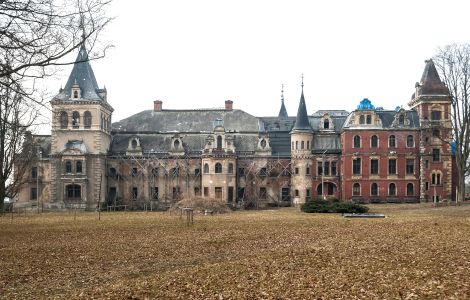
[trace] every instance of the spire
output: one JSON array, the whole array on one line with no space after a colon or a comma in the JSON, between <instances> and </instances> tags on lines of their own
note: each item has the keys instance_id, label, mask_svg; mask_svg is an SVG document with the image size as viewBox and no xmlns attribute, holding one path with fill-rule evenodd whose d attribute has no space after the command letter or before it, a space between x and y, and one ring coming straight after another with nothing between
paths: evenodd
<instances>
[{"instance_id":1,"label":"spire","mask_svg":"<svg viewBox=\"0 0 470 300\"><path fill-rule=\"evenodd\" d=\"M99 93L100 89L99 88L88 58L88 53L83 42L80 47L79 52L76 59L72 70L65 86L61 91L55 98L62 100L71 100L71 93L73 85L78 85L81 91L81 100L104 100Z\"/></svg>"},{"instance_id":2,"label":"spire","mask_svg":"<svg viewBox=\"0 0 470 300\"><path fill-rule=\"evenodd\" d=\"M278 117L281 118L288 118L287 110L286 109L284 103L284 97L283 90L284 84L282 84L281 95L281 106Z\"/></svg>"},{"instance_id":3,"label":"spire","mask_svg":"<svg viewBox=\"0 0 470 300\"><path fill-rule=\"evenodd\" d=\"M418 95L448 95L449 91L445 85L441 80L439 76L436 68L432 59L430 59L425 61L426 65L419 84L417 85L418 91Z\"/></svg>"},{"instance_id":4,"label":"spire","mask_svg":"<svg viewBox=\"0 0 470 300\"><path fill-rule=\"evenodd\" d=\"M311 131L312 129L310 125L307 112L304 95L303 88L304 85L303 80L303 73L302 75L302 80L301 89L302 87L301 95L295 124L292 130L293 131L303 131L308 130L306 131Z\"/></svg>"}]
</instances>

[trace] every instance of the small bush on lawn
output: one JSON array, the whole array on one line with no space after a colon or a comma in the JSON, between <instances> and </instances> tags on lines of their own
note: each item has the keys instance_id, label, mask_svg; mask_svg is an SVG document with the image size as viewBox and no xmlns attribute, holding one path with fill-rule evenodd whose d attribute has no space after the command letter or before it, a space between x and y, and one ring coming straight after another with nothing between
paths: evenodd
<instances>
[{"instance_id":1,"label":"small bush on lawn","mask_svg":"<svg viewBox=\"0 0 470 300\"><path fill-rule=\"evenodd\" d=\"M347 202L330 201L322 200L311 201L307 202L301 206L301 211L309 213L363 213L368 212L369 208L363 205Z\"/></svg>"}]
</instances>

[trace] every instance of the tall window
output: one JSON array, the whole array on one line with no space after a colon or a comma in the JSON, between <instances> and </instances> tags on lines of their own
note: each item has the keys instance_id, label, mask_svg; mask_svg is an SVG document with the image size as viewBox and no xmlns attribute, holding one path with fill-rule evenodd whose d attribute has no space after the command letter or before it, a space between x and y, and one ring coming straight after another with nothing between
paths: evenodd
<instances>
[{"instance_id":1,"label":"tall window","mask_svg":"<svg viewBox=\"0 0 470 300\"><path fill-rule=\"evenodd\" d=\"M361 115L359 119L359 124L365 124L365 122L364 115Z\"/></svg>"},{"instance_id":2,"label":"tall window","mask_svg":"<svg viewBox=\"0 0 470 300\"><path fill-rule=\"evenodd\" d=\"M435 110L431 111L431 120L436 121L441 120L441 112L439 111L433 111Z\"/></svg>"},{"instance_id":3,"label":"tall window","mask_svg":"<svg viewBox=\"0 0 470 300\"><path fill-rule=\"evenodd\" d=\"M37 189L36 187L32 187L30 190L30 200L37 200Z\"/></svg>"},{"instance_id":4,"label":"tall window","mask_svg":"<svg viewBox=\"0 0 470 300\"><path fill-rule=\"evenodd\" d=\"M328 119L324 119L323 128L325 129L329 129L329 120Z\"/></svg>"},{"instance_id":5,"label":"tall window","mask_svg":"<svg viewBox=\"0 0 470 300\"><path fill-rule=\"evenodd\" d=\"M396 173L396 159L389 159L389 166L388 170L390 175L395 175Z\"/></svg>"},{"instance_id":6,"label":"tall window","mask_svg":"<svg viewBox=\"0 0 470 300\"><path fill-rule=\"evenodd\" d=\"M228 166L228 173L231 174L233 173L233 163L229 163Z\"/></svg>"},{"instance_id":7,"label":"tall window","mask_svg":"<svg viewBox=\"0 0 470 300\"><path fill-rule=\"evenodd\" d=\"M205 173L209 173L209 165L206 163L205 163L203 168L204 172Z\"/></svg>"},{"instance_id":8,"label":"tall window","mask_svg":"<svg viewBox=\"0 0 470 300\"><path fill-rule=\"evenodd\" d=\"M65 164L65 172L68 173L72 173L72 162L70 161L66 161Z\"/></svg>"},{"instance_id":9,"label":"tall window","mask_svg":"<svg viewBox=\"0 0 470 300\"><path fill-rule=\"evenodd\" d=\"M32 167L31 172L31 178L33 179L37 179L38 173L38 168L36 167Z\"/></svg>"},{"instance_id":10,"label":"tall window","mask_svg":"<svg viewBox=\"0 0 470 300\"><path fill-rule=\"evenodd\" d=\"M431 184L434 185L440 185L441 183L441 174L438 172L433 172L432 175L432 179Z\"/></svg>"},{"instance_id":11,"label":"tall window","mask_svg":"<svg viewBox=\"0 0 470 300\"><path fill-rule=\"evenodd\" d=\"M371 136L371 148L377 148L378 146L378 137L376 135L372 135L374 136Z\"/></svg>"},{"instance_id":12,"label":"tall window","mask_svg":"<svg viewBox=\"0 0 470 300\"><path fill-rule=\"evenodd\" d=\"M92 120L92 116L90 112L88 111L87 110L84 114L84 128L91 128Z\"/></svg>"},{"instance_id":13,"label":"tall window","mask_svg":"<svg viewBox=\"0 0 470 300\"><path fill-rule=\"evenodd\" d=\"M377 183L372 183L371 186L371 196L377 196L378 194L378 187Z\"/></svg>"},{"instance_id":14,"label":"tall window","mask_svg":"<svg viewBox=\"0 0 470 300\"><path fill-rule=\"evenodd\" d=\"M262 199L267 199L267 194L266 187L260 187L259 192L259 198Z\"/></svg>"},{"instance_id":15,"label":"tall window","mask_svg":"<svg viewBox=\"0 0 470 300\"><path fill-rule=\"evenodd\" d=\"M151 187L150 194L151 199L156 200L158 200L159 193L158 192L158 187Z\"/></svg>"},{"instance_id":16,"label":"tall window","mask_svg":"<svg viewBox=\"0 0 470 300\"><path fill-rule=\"evenodd\" d=\"M131 192L131 199L136 200L138 196L138 188L136 187L132 187Z\"/></svg>"},{"instance_id":17,"label":"tall window","mask_svg":"<svg viewBox=\"0 0 470 300\"><path fill-rule=\"evenodd\" d=\"M330 171L330 163L329 161L325 161L324 164L324 174L325 176L329 176L330 174L329 169Z\"/></svg>"},{"instance_id":18,"label":"tall window","mask_svg":"<svg viewBox=\"0 0 470 300\"><path fill-rule=\"evenodd\" d=\"M394 183L390 183L389 186L389 196L395 196L396 194L396 185Z\"/></svg>"},{"instance_id":19,"label":"tall window","mask_svg":"<svg viewBox=\"0 0 470 300\"><path fill-rule=\"evenodd\" d=\"M353 196L360 196L361 192L360 184L358 183L354 183L353 186Z\"/></svg>"},{"instance_id":20,"label":"tall window","mask_svg":"<svg viewBox=\"0 0 470 300\"><path fill-rule=\"evenodd\" d=\"M406 174L410 175L414 174L414 159L407 159L406 162Z\"/></svg>"},{"instance_id":21,"label":"tall window","mask_svg":"<svg viewBox=\"0 0 470 300\"><path fill-rule=\"evenodd\" d=\"M356 148L360 148L361 146L361 140L360 136L356 135L355 137L354 135L353 142L353 147Z\"/></svg>"},{"instance_id":22,"label":"tall window","mask_svg":"<svg viewBox=\"0 0 470 300\"><path fill-rule=\"evenodd\" d=\"M318 161L317 164L317 175L320 176L323 174L323 163L322 161Z\"/></svg>"},{"instance_id":23,"label":"tall window","mask_svg":"<svg viewBox=\"0 0 470 300\"><path fill-rule=\"evenodd\" d=\"M61 129L66 129L68 126L68 116L67 112L63 111L62 111L60 115L60 125Z\"/></svg>"},{"instance_id":24,"label":"tall window","mask_svg":"<svg viewBox=\"0 0 470 300\"><path fill-rule=\"evenodd\" d=\"M399 118L399 125L404 125L404 115L400 115Z\"/></svg>"},{"instance_id":25,"label":"tall window","mask_svg":"<svg viewBox=\"0 0 470 300\"><path fill-rule=\"evenodd\" d=\"M392 136L389 136L389 147L391 148L395 148L396 146L396 140L394 135L390 135Z\"/></svg>"},{"instance_id":26,"label":"tall window","mask_svg":"<svg viewBox=\"0 0 470 300\"><path fill-rule=\"evenodd\" d=\"M76 164L76 173L82 173L82 161L77 161Z\"/></svg>"},{"instance_id":27,"label":"tall window","mask_svg":"<svg viewBox=\"0 0 470 300\"><path fill-rule=\"evenodd\" d=\"M215 173L222 173L222 167L221 163L216 163L215 166Z\"/></svg>"},{"instance_id":28,"label":"tall window","mask_svg":"<svg viewBox=\"0 0 470 300\"><path fill-rule=\"evenodd\" d=\"M355 158L357 159L353 159L353 175L360 175L361 173L361 159L359 158Z\"/></svg>"},{"instance_id":29,"label":"tall window","mask_svg":"<svg viewBox=\"0 0 470 300\"><path fill-rule=\"evenodd\" d=\"M304 141L301 141L301 149L304 149Z\"/></svg>"},{"instance_id":30,"label":"tall window","mask_svg":"<svg viewBox=\"0 0 470 300\"><path fill-rule=\"evenodd\" d=\"M79 128L80 122L80 116L79 112L75 111L72 114L72 127L75 128Z\"/></svg>"},{"instance_id":31,"label":"tall window","mask_svg":"<svg viewBox=\"0 0 470 300\"><path fill-rule=\"evenodd\" d=\"M135 167L134 166L131 170L131 175L132 177L136 177L138 174L138 169Z\"/></svg>"},{"instance_id":32,"label":"tall window","mask_svg":"<svg viewBox=\"0 0 470 300\"><path fill-rule=\"evenodd\" d=\"M414 187L412 183L408 183L406 188L406 192L407 196L413 196L414 194Z\"/></svg>"},{"instance_id":33,"label":"tall window","mask_svg":"<svg viewBox=\"0 0 470 300\"><path fill-rule=\"evenodd\" d=\"M332 162L331 163L331 174L332 176L336 176L337 172L336 162L334 161Z\"/></svg>"},{"instance_id":34,"label":"tall window","mask_svg":"<svg viewBox=\"0 0 470 300\"><path fill-rule=\"evenodd\" d=\"M367 115L366 118L366 124L371 124L371 115Z\"/></svg>"},{"instance_id":35,"label":"tall window","mask_svg":"<svg viewBox=\"0 0 470 300\"><path fill-rule=\"evenodd\" d=\"M407 137L407 141L406 143L407 147L413 147L414 145L414 139L412 135L408 135Z\"/></svg>"},{"instance_id":36,"label":"tall window","mask_svg":"<svg viewBox=\"0 0 470 300\"><path fill-rule=\"evenodd\" d=\"M433 162L439 162L440 160L440 149L432 149L432 156Z\"/></svg>"},{"instance_id":37,"label":"tall window","mask_svg":"<svg viewBox=\"0 0 470 300\"><path fill-rule=\"evenodd\" d=\"M308 164L306 167L306 175L310 175L310 167Z\"/></svg>"},{"instance_id":38,"label":"tall window","mask_svg":"<svg viewBox=\"0 0 470 300\"><path fill-rule=\"evenodd\" d=\"M220 136L217 136L217 150L221 150L222 148L222 136L218 135Z\"/></svg>"},{"instance_id":39,"label":"tall window","mask_svg":"<svg viewBox=\"0 0 470 300\"><path fill-rule=\"evenodd\" d=\"M377 175L379 172L379 163L378 159L371 159L370 164L370 171L371 175Z\"/></svg>"}]
</instances>

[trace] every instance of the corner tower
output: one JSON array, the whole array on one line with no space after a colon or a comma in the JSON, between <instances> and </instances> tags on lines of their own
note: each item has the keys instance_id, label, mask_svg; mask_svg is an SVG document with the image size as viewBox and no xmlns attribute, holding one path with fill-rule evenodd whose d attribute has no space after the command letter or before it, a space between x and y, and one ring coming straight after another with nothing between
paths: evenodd
<instances>
[{"instance_id":1,"label":"corner tower","mask_svg":"<svg viewBox=\"0 0 470 300\"><path fill-rule=\"evenodd\" d=\"M111 117L113 109L107 102L107 90L99 88L88 58L88 54L84 45L82 45L66 84L51 101L52 113L51 153L54 158L51 168L51 180L54 184L51 187L52 202L66 206L71 204L90 209L95 208L98 200L104 200L105 190L105 158L110 145Z\"/></svg>"},{"instance_id":2,"label":"corner tower","mask_svg":"<svg viewBox=\"0 0 470 300\"><path fill-rule=\"evenodd\" d=\"M420 129L420 201L433 201L438 202L451 200L452 196L452 160L450 143L452 126L451 121L451 103L448 89L441 80L434 64L432 60L427 60L425 68L420 82L415 84L415 92L412 96L409 106L417 111L419 117Z\"/></svg>"},{"instance_id":3,"label":"corner tower","mask_svg":"<svg viewBox=\"0 0 470 300\"><path fill-rule=\"evenodd\" d=\"M311 199L311 185L312 187L311 177L312 165L311 167L312 155L312 151L313 131L309 121L306 106L303 88L303 75L302 77L302 90L297 114L295 123L290 133L291 141L292 186L293 192L293 203L296 205L302 204Z\"/></svg>"}]
</instances>

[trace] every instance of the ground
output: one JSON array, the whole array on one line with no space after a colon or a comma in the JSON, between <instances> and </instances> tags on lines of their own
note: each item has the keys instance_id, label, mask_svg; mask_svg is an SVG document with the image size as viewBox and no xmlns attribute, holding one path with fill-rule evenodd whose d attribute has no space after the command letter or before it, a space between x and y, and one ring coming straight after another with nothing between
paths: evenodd
<instances>
[{"instance_id":1,"label":"ground","mask_svg":"<svg viewBox=\"0 0 470 300\"><path fill-rule=\"evenodd\" d=\"M237 212L229 214L208 216L196 215L193 226L186 226L185 219L173 214L157 212L103 213L99 222L97 213L44 214L8 215L0 217L0 298L9 299L55 298L66 299L82 298L135 299L273 299L351 298L376 299L392 298L413 299L461 299L470 297L470 205L434 208L429 204L409 205L370 205L372 211L386 213L386 219L344 219L338 214L305 214L294 208L275 210Z\"/></svg>"}]
</instances>

